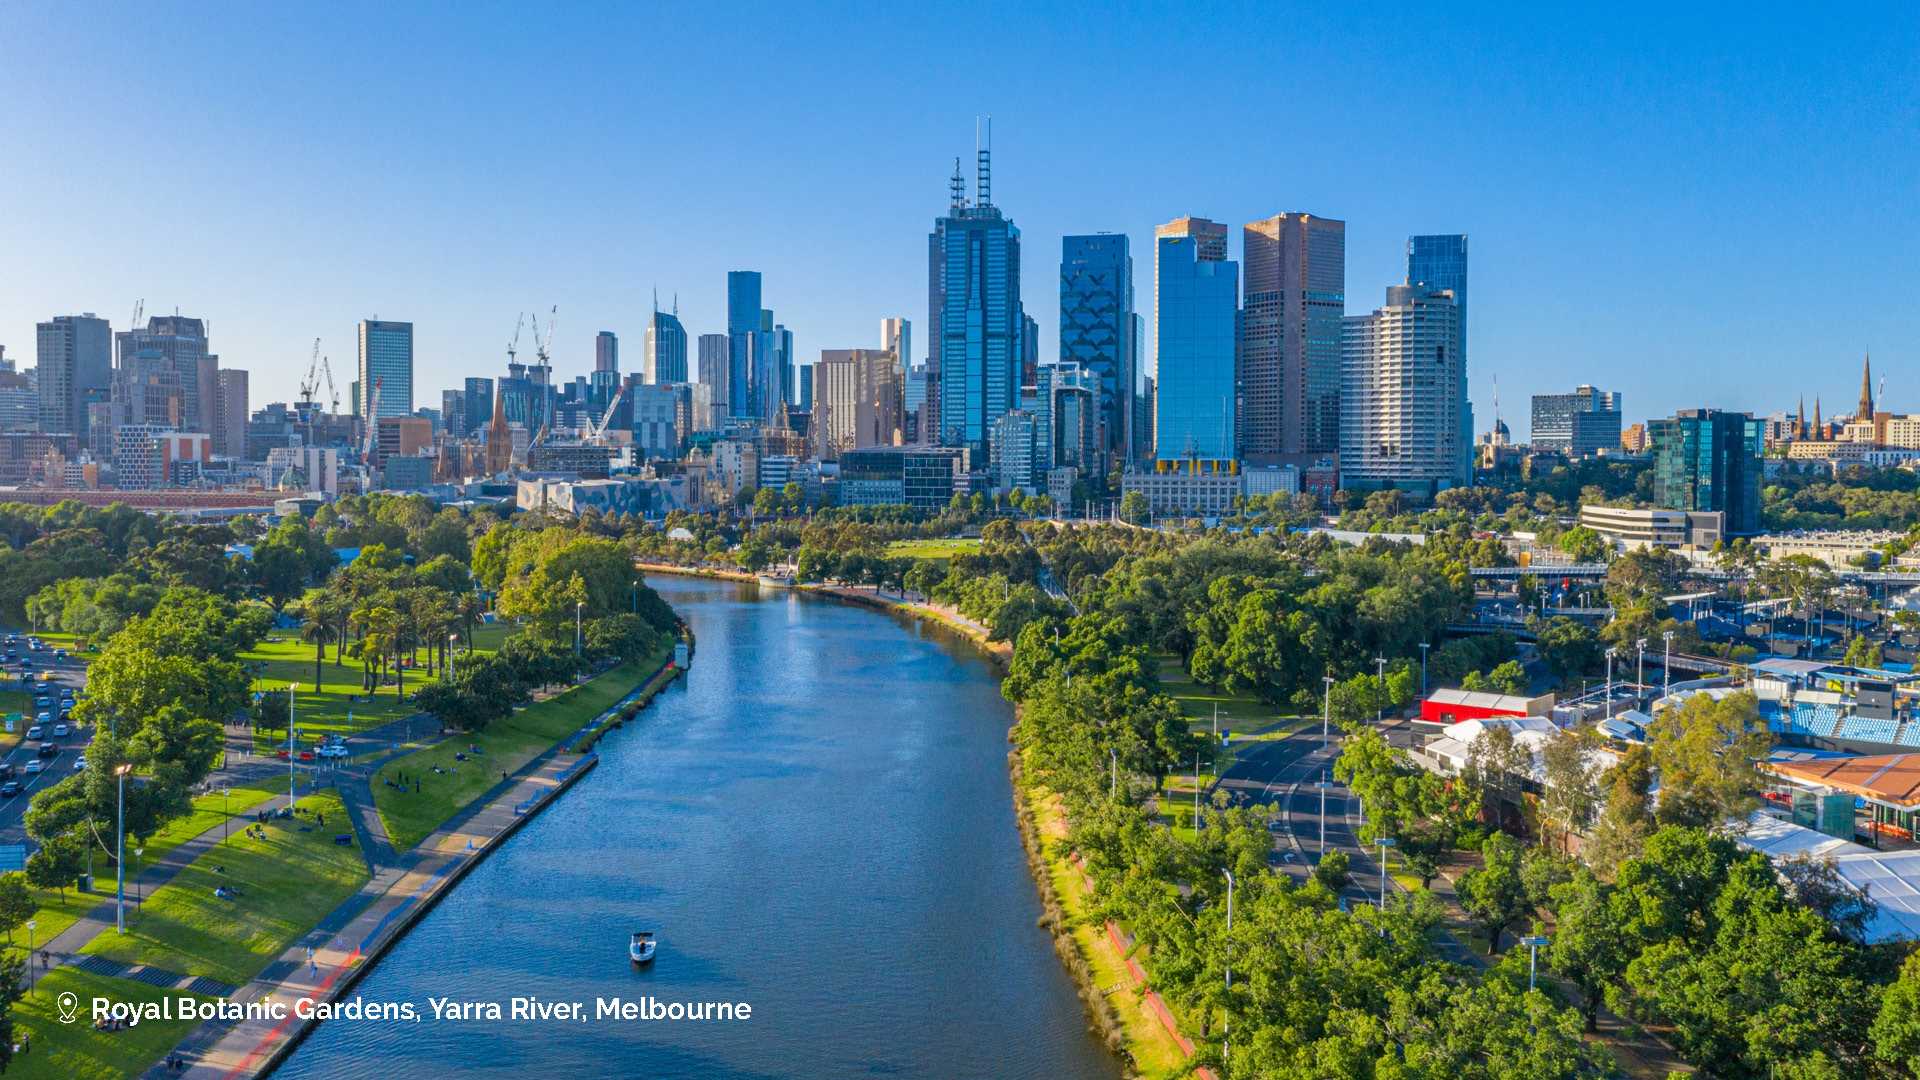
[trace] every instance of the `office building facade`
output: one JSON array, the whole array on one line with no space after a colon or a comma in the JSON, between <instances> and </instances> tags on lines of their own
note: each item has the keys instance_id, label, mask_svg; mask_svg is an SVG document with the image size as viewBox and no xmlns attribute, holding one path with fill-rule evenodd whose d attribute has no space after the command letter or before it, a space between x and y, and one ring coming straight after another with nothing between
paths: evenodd
<instances>
[{"instance_id":1,"label":"office building facade","mask_svg":"<svg viewBox=\"0 0 1920 1080\"><path fill-rule=\"evenodd\" d=\"M85 408L89 389L108 390L113 376L112 336L108 322L89 312L78 316L61 316L36 325L37 362L36 391L39 430L50 433L70 433L85 444L89 417Z\"/></svg>"},{"instance_id":2,"label":"office building facade","mask_svg":"<svg viewBox=\"0 0 1920 1080\"><path fill-rule=\"evenodd\" d=\"M212 450L215 455L241 457L246 456L246 426L251 415L249 405L249 373L245 370L228 368L218 370L216 382L216 407L217 421L212 431Z\"/></svg>"},{"instance_id":3,"label":"office building facade","mask_svg":"<svg viewBox=\"0 0 1920 1080\"><path fill-rule=\"evenodd\" d=\"M1239 343L1239 395L1237 421L1241 454L1252 459L1303 461L1337 451L1339 443L1345 244L1345 222L1303 213L1285 213L1243 226L1243 257L1246 264L1245 307ZM1163 369L1161 390L1168 389Z\"/></svg>"},{"instance_id":4,"label":"office building facade","mask_svg":"<svg viewBox=\"0 0 1920 1080\"><path fill-rule=\"evenodd\" d=\"M184 426L203 432L212 432L218 426L218 357L211 353L204 320L177 316L151 316L146 326L114 335L121 365L125 367L131 357L142 356L149 360L148 370L153 370L152 360L158 356L159 367L174 373L182 393Z\"/></svg>"},{"instance_id":5,"label":"office building facade","mask_svg":"<svg viewBox=\"0 0 1920 1080\"><path fill-rule=\"evenodd\" d=\"M409 322L366 320L359 323L357 379L360 402L357 412L371 423L380 418L411 416L414 410L414 326ZM377 417L373 405L377 385L378 398Z\"/></svg>"},{"instance_id":6,"label":"office building facade","mask_svg":"<svg viewBox=\"0 0 1920 1080\"><path fill-rule=\"evenodd\" d=\"M1750 536L1760 532L1760 485L1762 474L1763 425L1748 414L1701 409L1680 411L1670 418L1652 420L1647 424L1653 462L1653 504L1662 509L1723 513L1727 536Z\"/></svg>"},{"instance_id":7,"label":"office building facade","mask_svg":"<svg viewBox=\"0 0 1920 1080\"><path fill-rule=\"evenodd\" d=\"M594 372L619 372L618 353L618 340L615 332L603 330L598 332L595 339L595 355Z\"/></svg>"},{"instance_id":8,"label":"office building facade","mask_svg":"<svg viewBox=\"0 0 1920 1080\"><path fill-rule=\"evenodd\" d=\"M1470 482L1469 458L1462 448L1465 385L1464 364L1458 353L1458 310L1449 291L1409 284L1388 287L1385 306L1368 315L1346 317L1343 323L1343 361L1340 469L1343 488L1398 488L1429 493Z\"/></svg>"},{"instance_id":9,"label":"office building facade","mask_svg":"<svg viewBox=\"0 0 1920 1080\"><path fill-rule=\"evenodd\" d=\"M1000 416L1017 407L1026 363L1027 321L1021 299L1021 237L1018 228L991 202L989 150L980 150L974 200L968 201L957 161L947 215L937 219L929 240L929 310L927 412L935 421L930 432L923 422L922 441L966 450L977 464L988 461L993 424Z\"/></svg>"},{"instance_id":10,"label":"office building facade","mask_svg":"<svg viewBox=\"0 0 1920 1080\"><path fill-rule=\"evenodd\" d=\"M856 350L823 350L819 361L812 366L813 407L810 421L817 453L822 460L835 460L843 451L864 447L892 445L903 440L903 401L902 370L892 351Z\"/></svg>"},{"instance_id":11,"label":"office building facade","mask_svg":"<svg viewBox=\"0 0 1920 1080\"><path fill-rule=\"evenodd\" d=\"M1129 238L1123 234L1102 233L1063 237L1060 276L1059 363L1072 364L1095 379L1096 410L1093 416L1093 441L1100 454L1108 461L1130 461L1136 454L1133 426L1139 380L1133 269Z\"/></svg>"},{"instance_id":12,"label":"office building facade","mask_svg":"<svg viewBox=\"0 0 1920 1080\"><path fill-rule=\"evenodd\" d=\"M878 505L904 505L924 510L936 510L948 506L968 475L969 455L965 448L915 447L875 447L848 451L840 457L840 504L847 506Z\"/></svg>"},{"instance_id":13,"label":"office building facade","mask_svg":"<svg viewBox=\"0 0 1920 1080\"><path fill-rule=\"evenodd\" d=\"M1407 245L1408 260L1406 282L1411 285L1424 285L1430 290L1444 290L1453 294L1458 324L1458 338L1455 347L1462 375L1462 433L1459 441L1462 451L1461 475L1471 477L1474 437L1473 413L1467 381L1468 361L1467 337L1468 237L1463 234L1410 235Z\"/></svg>"},{"instance_id":14,"label":"office building facade","mask_svg":"<svg viewBox=\"0 0 1920 1080\"><path fill-rule=\"evenodd\" d=\"M1533 395L1531 403L1531 429L1529 442L1535 451L1554 451L1576 457L1591 455L1601 449L1620 446L1622 401L1618 392L1603 392L1583 384L1570 394Z\"/></svg>"},{"instance_id":15,"label":"office building facade","mask_svg":"<svg viewBox=\"0 0 1920 1080\"><path fill-rule=\"evenodd\" d=\"M688 382L688 341L685 329L676 314L655 310L649 322L644 337L641 373L644 382L651 384Z\"/></svg>"},{"instance_id":16,"label":"office building facade","mask_svg":"<svg viewBox=\"0 0 1920 1080\"><path fill-rule=\"evenodd\" d=\"M1226 260L1226 226L1189 216L1156 228L1157 394L1155 428L1156 453L1163 459L1232 461L1240 456L1236 440L1236 327L1238 320L1238 263Z\"/></svg>"}]
</instances>

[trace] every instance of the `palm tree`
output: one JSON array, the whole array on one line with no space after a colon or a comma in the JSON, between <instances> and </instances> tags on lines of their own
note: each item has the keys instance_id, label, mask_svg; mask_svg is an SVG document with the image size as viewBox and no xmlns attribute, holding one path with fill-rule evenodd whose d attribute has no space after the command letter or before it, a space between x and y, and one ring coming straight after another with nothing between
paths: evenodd
<instances>
[{"instance_id":1,"label":"palm tree","mask_svg":"<svg viewBox=\"0 0 1920 1080\"><path fill-rule=\"evenodd\" d=\"M322 675L327 642L334 638L331 623L331 612L325 609L320 600L317 598L308 605L306 620L301 627L301 639L316 646L315 660L316 668L315 689L323 690Z\"/></svg>"}]
</instances>

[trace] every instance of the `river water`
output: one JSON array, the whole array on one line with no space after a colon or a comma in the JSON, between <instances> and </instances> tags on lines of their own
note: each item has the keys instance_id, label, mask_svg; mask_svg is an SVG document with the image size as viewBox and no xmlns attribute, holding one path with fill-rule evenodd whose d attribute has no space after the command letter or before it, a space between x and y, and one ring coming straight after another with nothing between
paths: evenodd
<instances>
[{"instance_id":1,"label":"river water","mask_svg":"<svg viewBox=\"0 0 1920 1080\"><path fill-rule=\"evenodd\" d=\"M420 1022L333 1021L321 1025L276 1075L291 1078L499 1077L604 1078L1118 1078L1121 1067L1088 1032L1082 1006L1037 920L1041 908L1017 837L1006 765L1011 708L1000 698L991 664L945 630L833 601L746 586L658 576L652 583L694 628L699 646L689 675L601 745L600 765L483 863L406 937L355 990L367 1001L413 1001ZM594 1005L597 998L750 1003L749 1021L435 1021L429 998L509 1002L515 996ZM629 932L653 929L662 943L652 969L635 972L625 955Z\"/></svg>"}]
</instances>

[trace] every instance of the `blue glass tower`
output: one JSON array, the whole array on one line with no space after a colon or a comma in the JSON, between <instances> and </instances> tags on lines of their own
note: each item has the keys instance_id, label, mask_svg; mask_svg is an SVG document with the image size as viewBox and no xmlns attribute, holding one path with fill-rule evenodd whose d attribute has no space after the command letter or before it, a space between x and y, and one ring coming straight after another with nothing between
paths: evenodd
<instances>
[{"instance_id":1,"label":"blue glass tower","mask_svg":"<svg viewBox=\"0 0 1920 1080\"><path fill-rule=\"evenodd\" d=\"M1229 461L1236 458L1236 332L1238 312L1239 263L1225 260L1225 227L1203 219L1185 218L1156 229L1157 349L1156 455L1161 459Z\"/></svg>"},{"instance_id":2,"label":"blue glass tower","mask_svg":"<svg viewBox=\"0 0 1920 1080\"><path fill-rule=\"evenodd\" d=\"M1139 372L1134 369L1135 349L1131 337L1135 324L1132 264L1129 240L1125 234L1102 234L1063 237L1060 288L1060 362L1076 364L1099 380L1095 436L1096 448L1109 460L1131 458L1131 427Z\"/></svg>"},{"instance_id":3,"label":"blue glass tower","mask_svg":"<svg viewBox=\"0 0 1920 1080\"><path fill-rule=\"evenodd\" d=\"M751 391L756 359L755 353L762 322L762 274L751 271L734 271L727 274L729 359L726 397L730 416L744 417L758 415Z\"/></svg>"},{"instance_id":4,"label":"blue glass tower","mask_svg":"<svg viewBox=\"0 0 1920 1080\"><path fill-rule=\"evenodd\" d=\"M975 199L969 205L957 159L948 214L937 219L930 237L930 317L927 413L937 419L937 428L922 439L942 446L967 448L977 468L989 463L993 426L1002 415L1019 407L1022 374L1026 364L1026 318L1020 296L1021 252L1019 231L990 200L990 150L979 150Z\"/></svg>"},{"instance_id":5,"label":"blue glass tower","mask_svg":"<svg viewBox=\"0 0 1920 1080\"><path fill-rule=\"evenodd\" d=\"M1407 284L1425 284L1429 289L1447 290L1453 293L1457 315L1457 339L1453 348L1460 369L1459 405L1463 428L1457 444L1461 449L1461 459L1456 468L1456 482L1471 483L1474 434L1471 405L1468 399L1466 342L1468 283L1468 236L1461 234L1410 236L1407 242Z\"/></svg>"}]
</instances>

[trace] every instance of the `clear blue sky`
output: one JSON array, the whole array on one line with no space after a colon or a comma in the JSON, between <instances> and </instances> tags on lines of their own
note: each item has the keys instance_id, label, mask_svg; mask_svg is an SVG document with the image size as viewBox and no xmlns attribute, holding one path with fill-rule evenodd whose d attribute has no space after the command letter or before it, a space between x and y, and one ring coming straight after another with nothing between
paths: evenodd
<instances>
[{"instance_id":1,"label":"clear blue sky","mask_svg":"<svg viewBox=\"0 0 1920 1080\"><path fill-rule=\"evenodd\" d=\"M1060 235L1106 229L1134 237L1138 302L1151 315L1153 225L1188 212L1235 224L1296 210L1348 221L1348 311L1370 310L1401 275L1407 233L1467 231L1472 237L1470 369L1478 422L1487 427L1498 372L1504 418L1524 437L1527 395L1589 382L1625 392L1629 421L1696 405L1770 411L1819 394L1831 413L1857 400L1861 351L1871 346L1893 410L1920 411L1916 358L1916 29L1908 11L1645 8L1567 20L1553 4L1493 13L1460 5L1079 5L433 6L7 4L0 15L0 344L30 364L36 320L86 310L125 326L134 304L208 318L223 365L252 370L254 405L290 398L317 335L345 393L357 320L375 315L417 323L417 406L469 374L498 374L518 312L560 306L555 362L564 377L590 368L594 331L617 331L632 370L655 285L696 335L723 329L725 271L754 268L804 360L827 348L877 346L882 317L906 315L924 356L927 235L956 155L971 157L976 113L994 116L995 198L1024 231L1026 303L1054 355Z\"/></svg>"}]
</instances>

